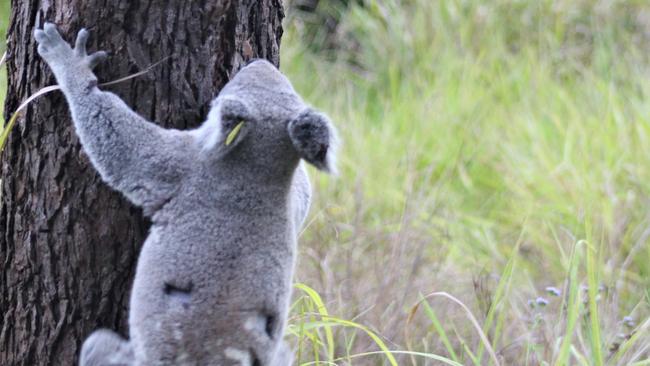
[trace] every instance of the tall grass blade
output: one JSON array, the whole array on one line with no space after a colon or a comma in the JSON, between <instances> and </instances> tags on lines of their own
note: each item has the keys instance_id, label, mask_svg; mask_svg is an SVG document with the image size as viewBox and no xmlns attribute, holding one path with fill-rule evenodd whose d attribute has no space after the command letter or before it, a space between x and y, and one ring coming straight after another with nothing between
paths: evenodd
<instances>
[{"instance_id":1,"label":"tall grass blade","mask_svg":"<svg viewBox=\"0 0 650 366\"><path fill-rule=\"evenodd\" d=\"M599 285L597 278L597 270L594 255L596 250L593 246L589 245L593 241L589 241L586 250L587 275L588 279L588 300L589 316L591 328L590 335L590 340L592 352L592 361L597 366L603 366L602 342L601 339L599 318L597 298L598 297ZM588 236L590 236L588 231Z\"/></svg>"},{"instance_id":2,"label":"tall grass blade","mask_svg":"<svg viewBox=\"0 0 650 366\"><path fill-rule=\"evenodd\" d=\"M407 351L390 351L394 354L400 354L419 357L427 359L430 359L441 362L448 365L455 366L464 366L460 363L450 359L434 354L430 353ZM332 364L339 365L337 362L343 361L369 356L375 355L379 355L385 353L382 351L373 351L369 352L366 352L349 355L349 357L343 358L343 357L335 359ZM313 365L318 364L315 362L308 362L300 365L303 366Z\"/></svg>"},{"instance_id":3,"label":"tall grass blade","mask_svg":"<svg viewBox=\"0 0 650 366\"><path fill-rule=\"evenodd\" d=\"M487 315L485 324L483 328L485 333L489 334L495 314L499 313L499 317L497 320L497 325L493 334L493 347L497 346L496 344L500 336L501 326L503 322L503 317L506 312L502 309L498 313L497 310L507 297L508 291L510 287L511 281L514 271L516 259L518 254L519 248L524 236L524 230L522 230L511 255L500 277L494 296L493 300ZM481 342L477 355L478 359L483 359L484 346Z\"/></svg>"},{"instance_id":4,"label":"tall grass blade","mask_svg":"<svg viewBox=\"0 0 650 366\"><path fill-rule=\"evenodd\" d=\"M435 292L426 295L420 302L425 301L430 298L437 297L442 297L450 300L460 306L465 312L467 317L473 325L490 356L495 365L499 366L500 364L497 356L493 349L489 340L483 331L482 328L474 316L469 308L463 303L455 297L445 292Z\"/></svg>"},{"instance_id":5,"label":"tall grass blade","mask_svg":"<svg viewBox=\"0 0 650 366\"><path fill-rule=\"evenodd\" d=\"M328 311L319 294L312 288L305 284L299 283L295 283L294 287L302 291L315 303L317 312L319 313L322 319L330 317ZM335 345L334 339L332 331L330 327L324 327L325 334L327 342L327 351L328 359L330 360L334 359L334 355Z\"/></svg>"},{"instance_id":6,"label":"tall grass blade","mask_svg":"<svg viewBox=\"0 0 650 366\"><path fill-rule=\"evenodd\" d=\"M322 317L322 321L316 321L305 323L305 329L330 328L334 326L342 326L359 329L366 333L382 351L377 354L384 354L392 366L397 366L398 364L391 351L376 333L375 333L368 328L358 323L330 316ZM346 359L348 356L346 356L339 359ZM351 358L354 355L350 355Z\"/></svg>"},{"instance_id":7,"label":"tall grass blade","mask_svg":"<svg viewBox=\"0 0 650 366\"><path fill-rule=\"evenodd\" d=\"M581 303L579 295L579 290L578 271L582 260L584 241L578 241L575 245L571 258L568 279L568 298L565 304L567 311L567 316L566 327L558 355L554 364L556 366L564 366L569 365L569 360L571 349L573 336L579 316L579 311Z\"/></svg>"},{"instance_id":8,"label":"tall grass blade","mask_svg":"<svg viewBox=\"0 0 650 366\"><path fill-rule=\"evenodd\" d=\"M459 362L459 359L455 352L453 347L449 339L433 309L425 300L422 304L425 312L431 321L435 329L449 354L454 361Z\"/></svg>"},{"instance_id":9,"label":"tall grass blade","mask_svg":"<svg viewBox=\"0 0 650 366\"><path fill-rule=\"evenodd\" d=\"M39 97L50 92L61 89L58 85L54 85L43 88L26 99L17 109L12 115L9 120L0 133L0 154L2 153L6 144L9 134L13 128L15 124L17 119L22 111L34 100Z\"/></svg>"}]
</instances>

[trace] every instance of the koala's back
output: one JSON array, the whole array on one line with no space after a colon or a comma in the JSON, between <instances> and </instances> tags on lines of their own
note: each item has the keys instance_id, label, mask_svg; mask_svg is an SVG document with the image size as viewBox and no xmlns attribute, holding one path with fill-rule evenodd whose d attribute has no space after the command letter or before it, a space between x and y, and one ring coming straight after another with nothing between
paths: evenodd
<instances>
[{"instance_id":1,"label":"koala's back","mask_svg":"<svg viewBox=\"0 0 650 366\"><path fill-rule=\"evenodd\" d=\"M292 272L295 255L295 235L289 202L290 182L274 184L267 182L257 184L249 179L234 179L226 173L200 165L196 169L197 174L188 178L177 194L153 216L153 226L140 254L131 305L131 329L149 334L133 334L133 339L149 339L171 334L174 339L161 342L169 345L169 354L178 356L175 349L190 349L193 359L220 357L224 355L212 355L206 345L205 340L223 343L210 349L225 349L224 345L232 344L234 351L237 344L251 344L250 337L257 338L261 347L268 347L268 343L281 338L282 329L278 326L284 324L289 298ZM158 327L167 327L166 331L154 330Z\"/></svg>"}]
</instances>

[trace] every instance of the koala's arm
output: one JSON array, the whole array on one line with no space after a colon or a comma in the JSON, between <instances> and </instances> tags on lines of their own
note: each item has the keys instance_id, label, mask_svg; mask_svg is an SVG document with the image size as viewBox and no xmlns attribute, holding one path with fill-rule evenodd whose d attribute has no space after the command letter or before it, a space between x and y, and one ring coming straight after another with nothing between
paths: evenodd
<instances>
[{"instance_id":1,"label":"koala's arm","mask_svg":"<svg viewBox=\"0 0 650 366\"><path fill-rule=\"evenodd\" d=\"M174 130L167 130L147 121L135 113L118 97L112 93L100 91L97 87L97 79L92 70L100 61L106 58L106 53L99 52L88 56L86 52L87 31L81 30L78 35L74 50L61 38L54 25L46 23L43 30L36 30L35 37L39 44L38 52L51 68L69 104L75 128L85 151L105 182L122 193L135 204L144 208L146 214L150 215L171 198L177 190L188 160L184 155L188 150L187 140L182 132Z\"/></svg>"}]
</instances>

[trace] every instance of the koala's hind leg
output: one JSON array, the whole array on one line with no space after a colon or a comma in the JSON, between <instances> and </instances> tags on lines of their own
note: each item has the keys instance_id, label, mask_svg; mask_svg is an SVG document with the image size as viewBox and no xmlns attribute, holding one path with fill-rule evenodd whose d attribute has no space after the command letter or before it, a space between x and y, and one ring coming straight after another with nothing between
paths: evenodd
<instances>
[{"instance_id":1,"label":"koala's hind leg","mask_svg":"<svg viewBox=\"0 0 650 366\"><path fill-rule=\"evenodd\" d=\"M102 329L94 332L85 340L81 351L80 362L80 366L132 366L134 363L134 357L132 348L130 343L119 335L109 330Z\"/></svg>"}]
</instances>

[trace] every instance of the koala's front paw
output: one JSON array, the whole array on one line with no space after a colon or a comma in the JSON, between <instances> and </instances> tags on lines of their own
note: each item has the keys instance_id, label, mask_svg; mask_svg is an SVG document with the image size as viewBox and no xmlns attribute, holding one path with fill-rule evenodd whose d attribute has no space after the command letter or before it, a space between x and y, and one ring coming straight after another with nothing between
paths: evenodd
<instances>
[{"instance_id":1,"label":"koala's front paw","mask_svg":"<svg viewBox=\"0 0 650 366\"><path fill-rule=\"evenodd\" d=\"M39 44L37 51L42 58L46 61L56 74L59 69L64 68L78 69L80 67L87 67L91 70L108 56L105 51L100 51L90 55L87 54L86 45L89 34L85 29L80 30L78 34L74 49L61 37L57 30L55 25L51 23L45 23L43 30L37 29L34 34L35 38Z\"/></svg>"}]
</instances>

